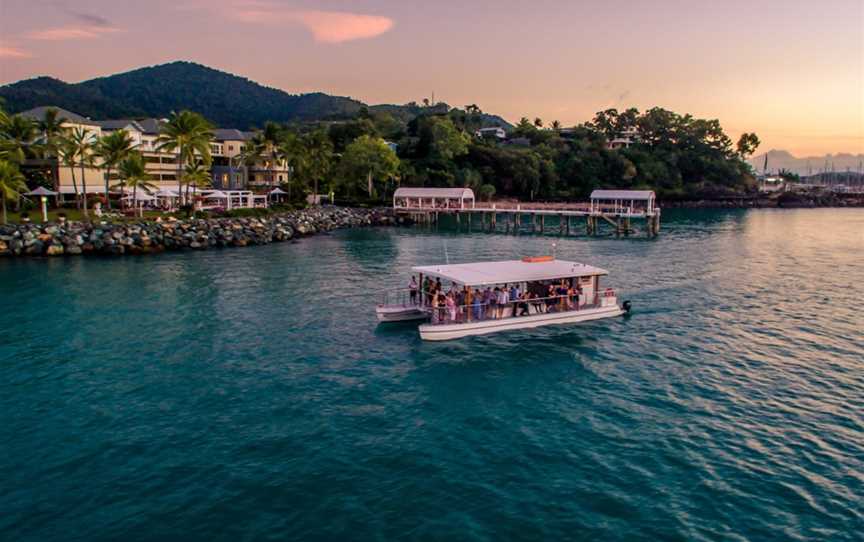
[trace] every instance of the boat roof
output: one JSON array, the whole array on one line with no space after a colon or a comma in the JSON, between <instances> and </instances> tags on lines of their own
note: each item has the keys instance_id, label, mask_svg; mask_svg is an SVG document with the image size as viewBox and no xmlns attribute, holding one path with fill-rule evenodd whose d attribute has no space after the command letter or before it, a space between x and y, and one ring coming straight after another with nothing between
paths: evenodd
<instances>
[{"instance_id":1,"label":"boat roof","mask_svg":"<svg viewBox=\"0 0 864 542\"><path fill-rule=\"evenodd\" d=\"M555 259L547 261L533 261L515 260L424 266L418 266L412 267L412 271L426 275L436 277L469 286L473 286L551 280L570 277L607 275L609 271L599 268L576 262Z\"/></svg>"}]
</instances>

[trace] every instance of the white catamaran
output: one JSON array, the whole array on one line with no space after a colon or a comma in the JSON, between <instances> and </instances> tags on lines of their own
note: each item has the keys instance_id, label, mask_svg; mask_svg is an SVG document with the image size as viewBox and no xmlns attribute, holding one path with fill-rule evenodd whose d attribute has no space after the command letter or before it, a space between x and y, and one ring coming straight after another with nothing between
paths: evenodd
<instances>
[{"instance_id":1,"label":"white catamaran","mask_svg":"<svg viewBox=\"0 0 864 542\"><path fill-rule=\"evenodd\" d=\"M412 295L405 291L387 294L384 301L375 308L380 322L428 320L418 327L423 340L446 340L501 331L580 322L620 316L630 311L630 301L619 305L616 291L611 288L601 288L599 278L608 274L606 270L579 263L542 256L516 260L412 267L419 276L419 291ZM444 287L449 282L449 290Z\"/></svg>"}]
</instances>

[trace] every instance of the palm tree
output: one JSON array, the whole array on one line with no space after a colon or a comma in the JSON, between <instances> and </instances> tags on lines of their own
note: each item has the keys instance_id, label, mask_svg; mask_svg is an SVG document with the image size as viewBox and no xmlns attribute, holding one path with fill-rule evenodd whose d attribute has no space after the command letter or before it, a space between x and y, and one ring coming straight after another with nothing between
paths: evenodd
<instances>
[{"instance_id":1,"label":"palm tree","mask_svg":"<svg viewBox=\"0 0 864 542\"><path fill-rule=\"evenodd\" d=\"M129 156L133 149L134 142L128 132L124 130L119 130L110 133L98 139L95 145L95 154L101 159L103 168L105 168L105 192L107 209L111 210L111 203L109 195L109 183L112 169L114 169L124 160Z\"/></svg>"},{"instance_id":2,"label":"palm tree","mask_svg":"<svg viewBox=\"0 0 864 542\"><path fill-rule=\"evenodd\" d=\"M558 132L561 130L561 125L560 121L556 120L554 120L551 125L553 131Z\"/></svg>"},{"instance_id":3,"label":"palm tree","mask_svg":"<svg viewBox=\"0 0 864 542\"><path fill-rule=\"evenodd\" d=\"M184 176L188 184L196 188L201 189L212 187L212 178L209 171L200 160L195 162L187 164L184 172Z\"/></svg>"},{"instance_id":4,"label":"palm tree","mask_svg":"<svg viewBox=\"0 0 864 542\"><path fill-rule=\"evenodd\" d=\"M183 168L197 156L208 166L211 162L211 153L210 144L213 138L213 127L201 114L185 110L178 113L174 112L168 121L162 125L159 136L156 140L157 148L161 151L176 152L178 159L178 189L181 201L183 203ZM189 197L187 185L186 199Z\"/></svg>"},{"instance_id":5,"label":"palm tree","mask_svg":"<svg viewBox=\"0 0 864 542\"><path fill-rule=\"evenodd\" d=\"M61 136L58 148L58 153L61 158L63 165L69 168L71 173L73 188L75 195L76 206L80 211L81 207L80 195L78 190L75 169L77 165L77 161L76 159L77 153L74 142L68 136Z\"/></svg>"},{"instance_id":6,"label":"palm tree","mask_svg":"<svg viewBox=\"0 0 864 542\"><path fill-rule=\"evenodd\" d=\"M85 218L89 218L86 181L85 166L93 164L93 142L94 136L89 131L82 127L76 127L67 138L67 150L77 157L77 162L80 167L82 178L82 189L83 199L82 206Z\"/></svg>"},{"instance_id":7,"label":"palm tree","mask_svg":"<svg viewBox=\"0 0 864 542\"><path fill-rule=\"evenodd\" d=\"M28 159L37 157L39 153L39 146L36 140L38 136L37 124L29 118L19 115L13 115L4 122L2 127L5 144L5 148L4 153L8 160L20 164Z\"/></svg>"},{"instance_id":8,"label":"palm tree","mask_svg":"<svg viewBox=\"0 0 864 542\"><path fill-rule=\"evenodd\" d=\"M0 201L2 201L2 224L8 223L6 201L8 199L18 199L23 192L27 189L24 176L20 171L17 164L4 160L0 160Z\"/></svg>"},{"instance_id":9,"label":"palm tree","mask_svg":"<svg viewBox=\"0 0 864 542\"><path fill-rule=\"evenodd\" d=\"M52 179L55 190L59 188L59 148L61 144L63 133L63 124L68 120L59 116L59 110L52 108L48 108L45 112L43 119L38 124L39 130L42 134L42 150L44 157L51 160Z\"/></svg>"},{"instance_id":10,"label":"palm tree","mask_svg":"<svg viewBox=\"0 0 864 542\"><path fill-rule=\"evenodd\" d=\"M296 173L299 175L305 171L308 160L307 150L302 139L293 132L286 132L281 139L278 148L278 157L280 161L286 165L288 169L287 176L287 185L289 202L291 199L291 190L293 181L292 177L292 173Z\"/></svg>"},{"instance_id":11,"label":"palm tree","mask_svg":"<svg viewBox=\"0 0 864 542\"><path fill-rule=\"evenodd\" d=\"M318 130L307 135L304 140L307 157L307 171L313 182L313 189L314 195L318 196L319 186L319 182L323 182L331 169L334 155L334 150L332 142L324 130Z\"/></svg>"},{"instance_id":12,"label":"palm tree","mask_svg":"<svg viewBox=\"0 0 864 542\"><path fill-rule=\"evenodd\" d=\"M536 117L533 123L536 128L541 128L543 125L543 120L538 117Z\"/></svg>"},{"instance_id":13,"label":"palm tree","mask_svg":"<svg viewBox=\"0 0 864 542\"><path fill-rule=\"evenodd\" d=\"M272 189L275 178L275 170L278 163L282 161L283 155L281 151L280 146L283 140L283 128L277 124L269 121L264 125L264 129L255 133L247 145L246 154L247 162L259 159L264 161L265 174L268 184Z\"/></svg>"},{"instance_id":14,"label":"palm tree","mask_svg":"<svg viewBox=\"0 0 864 542\"><path fill-rule=\"evenodd\" d=\"M120 184L124 189L132 187L132 202L133 210L139 211L139 216L143 216L143 211L137 207L137 193L138 189L149 190L158 188L153 183L149 182L149 178L141 152L133 151L118 165L118 169L121 179Z\"/></svg>"}]
</instances>

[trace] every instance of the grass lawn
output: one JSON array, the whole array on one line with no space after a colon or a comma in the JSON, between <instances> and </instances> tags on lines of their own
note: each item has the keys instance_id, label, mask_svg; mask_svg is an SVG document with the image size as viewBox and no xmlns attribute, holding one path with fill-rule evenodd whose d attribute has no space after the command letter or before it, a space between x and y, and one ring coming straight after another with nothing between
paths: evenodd
<instances>
[{"instance_id":1,"label":"grass lawn","mask_svg":"<svg viewBox=\"0 0 864 542\"><path fill-rule=\"evenodd\" d=\"M58 214L64 213L68 221L80 221L84 220L83 212L74 208L49 209L48 210L48 222L57 222ZM31 223L38 224L43 223L41 210L32 210L25 212L30 218ZM160 216L167 216L167 213L163 213L159 211L144 211L144 220L153 220ZM18 212L7 210L8 223L12 224L16 224L20 223L20 215ZM126 221L135 221L140 219L136 217L126 217L119 219L103 219L109 222ZM97 218L91 210L90 216L90 220L96 220Z\"/></svg>"}]
</instances>

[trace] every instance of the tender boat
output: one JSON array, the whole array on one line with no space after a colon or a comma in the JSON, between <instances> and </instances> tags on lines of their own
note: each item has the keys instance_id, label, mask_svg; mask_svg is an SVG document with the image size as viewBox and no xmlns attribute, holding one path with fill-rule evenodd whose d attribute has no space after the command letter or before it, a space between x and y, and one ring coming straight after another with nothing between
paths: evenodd
<instances>
[{"instance_id":1,"label":"tender boat","mask_svg":"<svg viewBox=\"0 0 864 542\"><path fill-rule=\"evenodd\" d=\"M430 318L430 310L419 302L419 296L412 300L408 290L400 290L393 292L385 292L383 299L376 307L376 316L380 322L398 322L424 320Z\"/></svg>"},{"instance_id":2,"label":"tender boat","mask_svg":"<svg viewBox=\"0 0 864 542\"><path fill-rule=\"evenodd\" d=\"M427 292L421 292L416 303L407 305L380 304L377 309L379 320L388 321L424 319L429 320L418 327L423 340L439 341L503 331L583 322L620 316L630 311L630 302L626 301L619 305L616 291L611 288L601 288L600 278L609 274L606 270L580 263L543 256L515 260L412 267L412 271L419 274L421 286L425 277L442 282L442 299L449 292L455 292L454 297L465 303L446 302L435 307L430 306L432 296ZM519 298L513 301L514 286ZM506 290L505 297L499 293Z\"/></svg>"}]
</instances>

